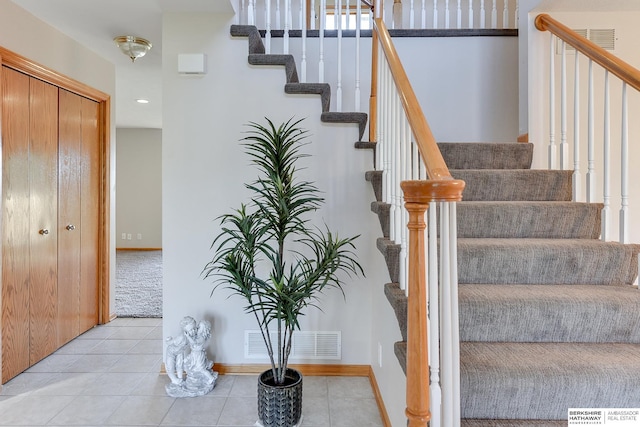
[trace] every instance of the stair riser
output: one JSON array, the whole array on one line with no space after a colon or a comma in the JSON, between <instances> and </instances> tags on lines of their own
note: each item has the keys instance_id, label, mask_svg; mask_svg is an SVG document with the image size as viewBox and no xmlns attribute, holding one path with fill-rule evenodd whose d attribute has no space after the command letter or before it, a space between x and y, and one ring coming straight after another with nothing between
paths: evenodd
<instances>
[{"instance_id":1,"label":"stair riser","mask_svg":"<svg viewBox=\"0 0 640 427\"><path fill-rule=\"evenodd\" d=\"M531 165L533 153L533 144L525 143L500 143L496 144L478 143L439 143L438 146L445 161L449 169L529 169Z\"/></svg>"},{"instance_id":2,"label":"stair riser","mask_svg":"<svg viewBox=\"0 0 640 427\"><path fill-rule=\"evenodd\" d=\"M569 286L555 285L460 285L460 332L462 341L485 342L547 342L640 343L640 293L636 288L627 286L613 287L573 285Z\"/></svg>"},{"instance_id":3,"label":"stair riser","mask_svg":"<svg viewBox=\"0 0 640 427\"><path fill-rule=\"evenodd\" d=\"M540 239L458 239L458 271L459 283L480 284L582 284L605 285L632 284L637 274L637 260L638 248L634 246L585 240L561 240L557 241Z\"/></svg>"},{"instance_id":4,"label":"stair riser","mask_svg":"<svg viewBox=\"0 0 640 427\"><path fill-rule=\"evenodd\" d=\"M464 180L466 184L463 194L463 201L572 201L572 171L526 170L449 170L454 178Z\"/></svg>"},{"instance_id":5,"label":"stair riser","mask_svg":"<svg viewBox=\"0 0 640 427\"><path fill-rule=\"evenodd\" d=\"M637 346L629 344L603 344L595 347L591 344L575 344L461 343L461 405L463 418L480 419L566 419L568 408L635 408L638 403L638 384L640 380L640 353Z\"/></svg>"}]
</instances>

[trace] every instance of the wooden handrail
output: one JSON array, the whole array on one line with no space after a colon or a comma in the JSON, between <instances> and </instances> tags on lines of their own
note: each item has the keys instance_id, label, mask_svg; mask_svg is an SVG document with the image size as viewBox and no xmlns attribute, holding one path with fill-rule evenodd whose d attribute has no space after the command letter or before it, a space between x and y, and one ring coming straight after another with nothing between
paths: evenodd
<instances>
[{"instance_id":1,"label":"wooden handrail","mask_svg":"<svg viewBox=\"0 0 640 427\"><path fill-rule=\"evenodd\" d=\"M640 71L626 62L585 38L547 14L539 14L535 19L535 25L538 30L543 31L548 31L555 35L573 47L577 50L603 67L640 92Z\"/></svg>"},{"instance_id":2,"label":"wooden handrail","mask_svg":"<svg viewBox=\"0 0 640 427\"><path fill-rule=\"evenodd\" d=\"M375 18L374 23L374 31L378 37L379 43L387 60L408 120L410 124L417 145L424 162L429 179L436 180L448 180L452 178L425 117L397 53L385 24L380 18Z\"/></svg>"}]
</instances>

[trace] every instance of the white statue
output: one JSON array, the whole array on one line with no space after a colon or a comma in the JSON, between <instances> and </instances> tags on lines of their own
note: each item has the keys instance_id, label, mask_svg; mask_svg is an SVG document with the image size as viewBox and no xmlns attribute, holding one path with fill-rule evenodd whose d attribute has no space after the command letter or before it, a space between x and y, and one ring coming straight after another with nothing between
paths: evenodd
<instances>
[{"instance_id":1,"label":"white statue","mask_svg":"<svg viewBox=\"0 0 640 427\"><path fill-rule=\"evenodd\" d=\"M214 363L207 358L205 347L211 335L211 323L205 320L198 323L191 316L185 316L180 323L183 333L176 338L168 337L165 361L165 366L171 382L165 388L168 395L174 397L193 397L207 394L214 388L218 373L211 370Z\"/></svg>"}]
</instances>

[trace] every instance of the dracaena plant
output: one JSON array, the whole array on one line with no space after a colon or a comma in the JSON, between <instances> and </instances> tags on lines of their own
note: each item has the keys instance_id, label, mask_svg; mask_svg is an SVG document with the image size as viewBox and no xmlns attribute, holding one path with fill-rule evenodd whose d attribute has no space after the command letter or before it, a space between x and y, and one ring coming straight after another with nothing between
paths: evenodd
<instances>
[{"instance_id":1,"label":"dracaena plant","mask_svg":"<svg viewBox=\"0 0 640 427\"><path fill-rule=\"evenodd\" d=\"M203 270L205 278L214 278L214 291L221 285L245 300L244 311L254 315L266 346L276 384L284 384L294 331L300 329L299 319L308 307L317 307L320 294L328 288L337 288L343 293L343 279L364 273L356 259L354 241L359 236L340 238L326 227L320 228L309 226L309 216L325 202L315 184L298 178L300 158L308 157L300 151L308 132L299 127L301 121L288 120L277 127L267 118L267 124L249 123L250 129L242 140L246 152L259 173L257 179L245 185L252 194L250 202L220 217L221 230L210 245L215 254ZM272 342L271 331L277 332L277 338Z\"/></svg>"}]
</instances>

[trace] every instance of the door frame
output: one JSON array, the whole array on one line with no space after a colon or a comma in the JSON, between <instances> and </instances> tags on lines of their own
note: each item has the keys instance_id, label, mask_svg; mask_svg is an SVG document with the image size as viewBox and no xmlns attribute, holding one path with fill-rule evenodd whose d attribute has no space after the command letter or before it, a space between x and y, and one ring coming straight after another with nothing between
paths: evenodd
<instances>
[{"instance_id":1,"label":"door frame","mask_svg":"<svg viewBox=\"0 0 640 427\"><path fill-rule=\"evenodd\" d=\"M98 120L100 149L100 164L99 205L98 210L99 217L98 286L98 324L108 323L112 318L110 311L110 197L111 183L110 176L111 134L111 123L110 119L111 105L110 95L48 68L0 46L0 65L5 66L87 98L99 104ZM2 176L0 172L0 200L2 187L1 182ZM2 170L2 161L0 155L0 171ZM0 132L0 150L2 142ZM0 227L2 219L0 214ZM0 244L0 257L2 249ZM0 343L2 338L0 333Z\"/></svg>"}]
</instances>

